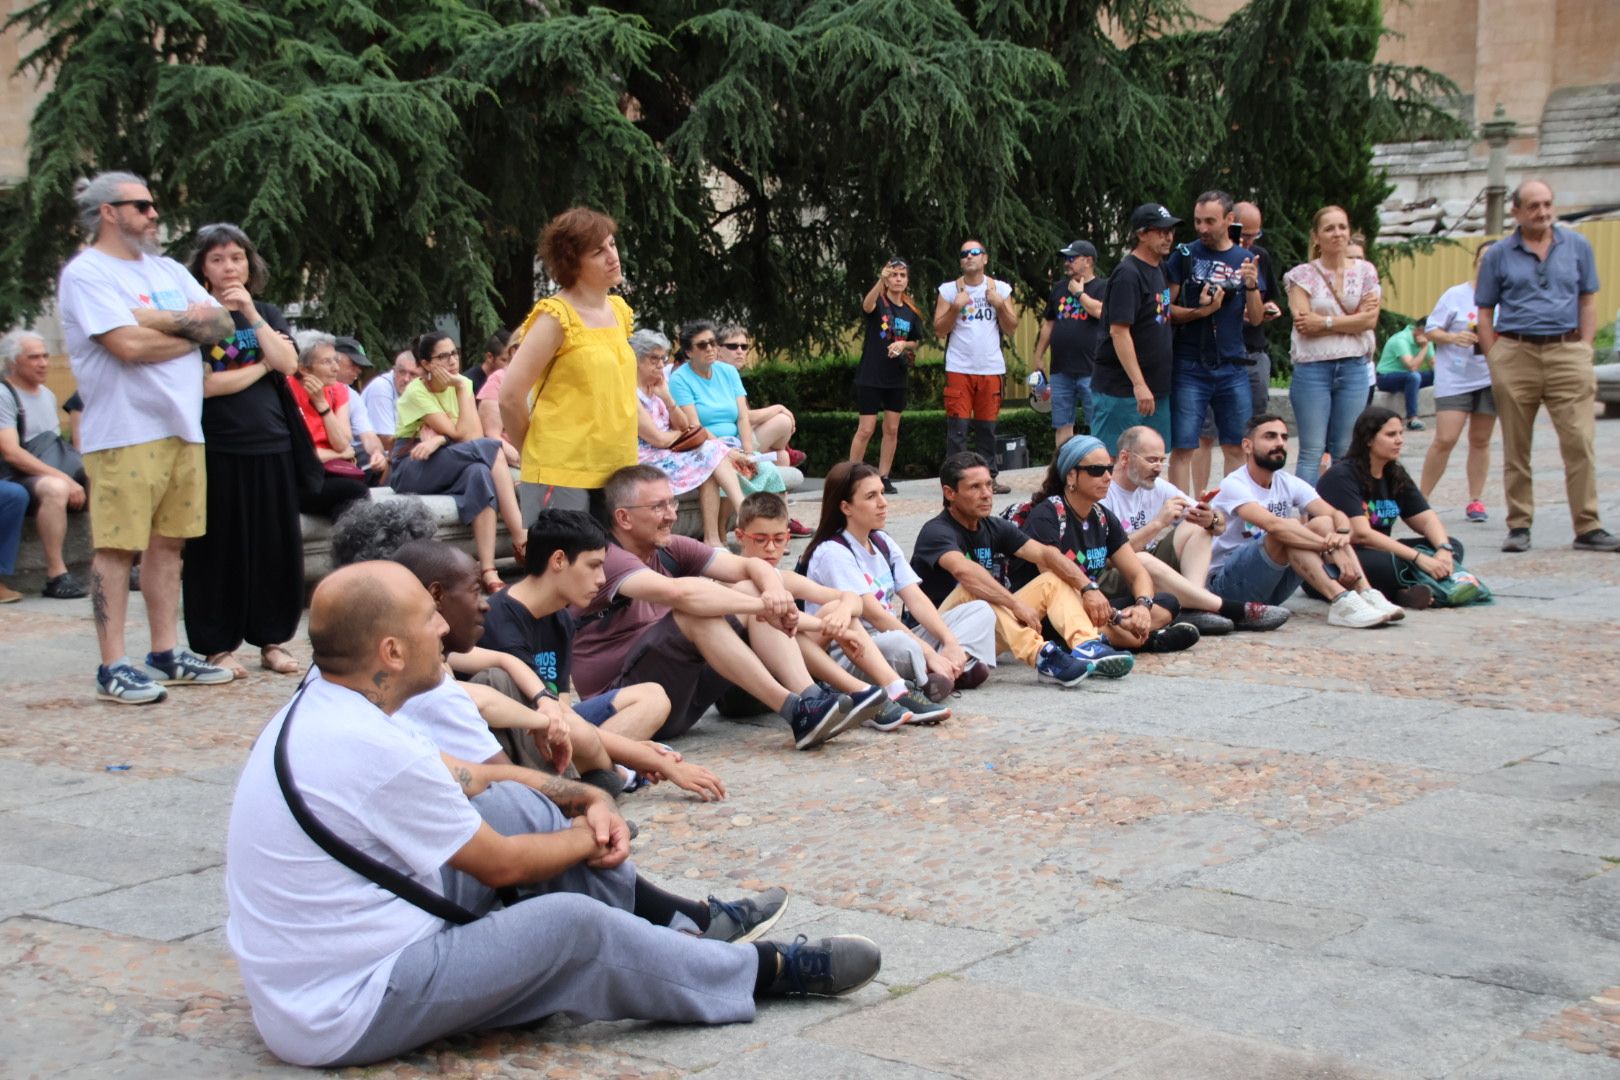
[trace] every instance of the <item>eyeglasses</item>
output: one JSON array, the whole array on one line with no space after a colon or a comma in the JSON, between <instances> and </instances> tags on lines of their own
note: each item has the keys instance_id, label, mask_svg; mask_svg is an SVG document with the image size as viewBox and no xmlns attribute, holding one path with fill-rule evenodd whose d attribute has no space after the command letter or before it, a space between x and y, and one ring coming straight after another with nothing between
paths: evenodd
<instances>
[{"instance_id":1,"label":"eyeglasses","mask_svg":"<svg viewBox=\"0 0 1620 1080\"><path fill-rule=\"evenodd\" d=\"M974 247L972 248L964 248L959 253L959 258L966 258L985 254L983 247Z\"/></svg>"},{"instance_id":2,"label":"eyeglasses","mask_svg":"<svg viewBox=\"0 0 1620 1080\"><path fill-rule=\"evenodd\" d=\"M674 515L678 510L678 501L673 498L662 500L645 504L636 504L623 507L625 509L648 509L657 512L666 512Z\"/></svg>"},{"instance_id":3,"label":"eyeglasses","mask_svg":"<svg viewBox=\"0 0 1620 1080\"><path fill-rule=\"evenodd\" d=\"M149 214L156 209L155 201L148 199L111 200L104 205L118 207L129 206L135 209L138 214L144 215Z\"/></svg>"},{"instance_id":4,"label":"eyeglasses","mask_svg":"<svg viewBox=\"0 0 1620 1080\"><path fill-rule=\"evenodd\" d=\"M1141 461L1151 466L1164 464L1167 460L1166 456L1160 455L1155 456L1139 455L1135 455L1136 459ZM1097 476L1102 474L1093 474Z\"/></svg>"},{"instance_id":5,"label":"eyeglasses","mask_svg":"<svg viewBox=\"0 0 1620 1080\"><path fill-rule=\"evenodd\" d=\"M1094 478L1100 478L1106 475L1110 475L1114 470L1114 464L1095 464L1093 465L1079 465L1075 466L1075 470L1082 472Z\"/></svg>"},{"instance_id":6,"label":"eyeglasses","mask_svg":"<svg viewBox=\"0 0 1620 1080\"><path fill-rule=\"evenodd\" d=\"M791 538L789 533L777 533L773 534L759 533L746 533L738 530L739 538L753 542L763 547L782 547L787 545Z\"/></svg>"},{"instance_id":7,"label":"eyeglasses","mask_svg":"<svg viewBox=\"0 0 1620 1080\"><path fill-rule=\"evenodd\" d=\"M739 343L724 343L719 347L732 351L745 351L750 348L749 342L741 342Z\"/></svg>"},{"instance_id":8,"label":"eyeglasses","mask_svg":"<svg viewBox=\"0 0 1620 1080\"><path fill-rule=\"evenodd\" d=\"M1263 230L1258 230L1251 232L1246 230L1241 232L1241 239L1243 243L1247 244L1259 239L1264 235Z\"/></svg>"},{"instance_id":9,"label":"eyeglasses","mask_svg":"<svg viewBox=\"0 0 1620 1080\"><path fill-rule=\"evenodd\" d=\"M453 359L459 359L461 355L459 350L450 350L452 351L441 353L435 353L430 356L430 361L441 361Z\"/></svg>"}]
</instances>

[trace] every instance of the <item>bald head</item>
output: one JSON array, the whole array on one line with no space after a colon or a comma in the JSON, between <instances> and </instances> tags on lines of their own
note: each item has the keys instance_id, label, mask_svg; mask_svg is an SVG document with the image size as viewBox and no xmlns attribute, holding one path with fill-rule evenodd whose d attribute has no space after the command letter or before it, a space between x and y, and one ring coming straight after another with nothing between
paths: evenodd
<instances>
[{"instance_id":1,"label":"bald head","mask_svg":"<svg viewBox=\"0 0 1620 1080\"><path fill-rule=\"evenodd\" d=\"M478 566L472 556L451 544L430 539L416 539L403 544L393 555L393 561L410 570L422 586L429 588L436 584L446 588L456 587L477 576Z\"/></svg>"},{"instance_id":2,"label":"bald head","mask_svg":"<svg viewBox=\"0 0 1620 1080\"><path fill-rule=\"evenodd\" d=\"M312 595L308 624L315 665L325 674L344 677L361 671L374 659L384 638L400 633L424 601L431 607L432 601L415 575L403 566L391 562L369 561L344 566L323 579Z\"/></svg>"}]
</instances>

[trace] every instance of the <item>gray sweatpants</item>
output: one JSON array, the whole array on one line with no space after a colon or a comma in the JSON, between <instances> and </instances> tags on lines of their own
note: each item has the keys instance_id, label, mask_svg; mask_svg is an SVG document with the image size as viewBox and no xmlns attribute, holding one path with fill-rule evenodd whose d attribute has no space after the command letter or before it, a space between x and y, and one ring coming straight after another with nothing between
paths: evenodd
<instances>
[{"instance_id":1,"label":"gray sweatpants","mask_svg":"<svg viewBox=\"0 0 1620 1080\"><path fill-rule=\"evenodd\" d=\"M472 911L489 913L465 926L453 925L407 947L396 960L382 1003L363 1037L330 1066L365 1064L392 1057L453 1033L529 1023L560 1012L591 1020L634 1019L706 1023L751 1022L755 1014L753 991L758 965L756 948L702 939L650 923L632 914L636 873L629 861L614 869L601 872L580 866L527 890L533 898L495 911L496 892L470 876L446 867L441 874L446 896ZM503 781L471 800L486 822L505 835L562 830L570 823L552 803L520 784Z\"/></svg>"},{"instance_id":2,"label":"gray sweatpants","mask_svg":"<svg viewBox=\"0 0 1620 1080\"><path fill-rule=\"evenodd\" d=\"M994 611L984 601L973 601L944 612L941 617L968 655L994 667L996 663ZM936 648L941 643L919 625L913 633L899 630L871 631L870 635L878 650L901 678L916 686L921 686L929 678L925 655L919 638ZM835 646L829 653L846 670L864 676L857 664Z\"/></svg>"}]
</instances>

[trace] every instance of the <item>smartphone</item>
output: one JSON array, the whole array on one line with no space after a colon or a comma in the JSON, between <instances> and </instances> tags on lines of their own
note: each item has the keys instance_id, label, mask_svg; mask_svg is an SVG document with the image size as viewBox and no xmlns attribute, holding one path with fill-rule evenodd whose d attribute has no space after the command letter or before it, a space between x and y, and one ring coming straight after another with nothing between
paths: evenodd
<instances>
[{"instance_id":1,"label":"smartphone","mask_svg":"<svg viewBox=\"0 0 1620 1080\"><path fill-rule=\"evenodd\" d=\"M1234 244L1241 244L1242 238L1242 228L1241 224L1235 222L1228 225L1227 229L1229 238Z\"/></svg>"}]
</instances>

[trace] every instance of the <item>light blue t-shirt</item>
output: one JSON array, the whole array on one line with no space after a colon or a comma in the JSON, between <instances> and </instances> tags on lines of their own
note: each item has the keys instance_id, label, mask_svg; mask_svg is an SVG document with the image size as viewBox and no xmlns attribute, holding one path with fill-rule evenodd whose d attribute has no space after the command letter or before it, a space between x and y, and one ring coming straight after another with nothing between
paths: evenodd
<instances>
[{"instance_id":1,"label":"light blue t-shirt","mask_svg":"<svg viewBox=\"0 0 1620 1080\"><path fill-rule=\"evenodd\" d=\"M709 378L700 377L689 364L683 364L669 377L669 389L674 401L681 406L694 405L699 422L713 435L719 437L738 437L738 398L747 396L737 368L723 362L717 362L712 365Z\"/></svg>"}]
</instances>

